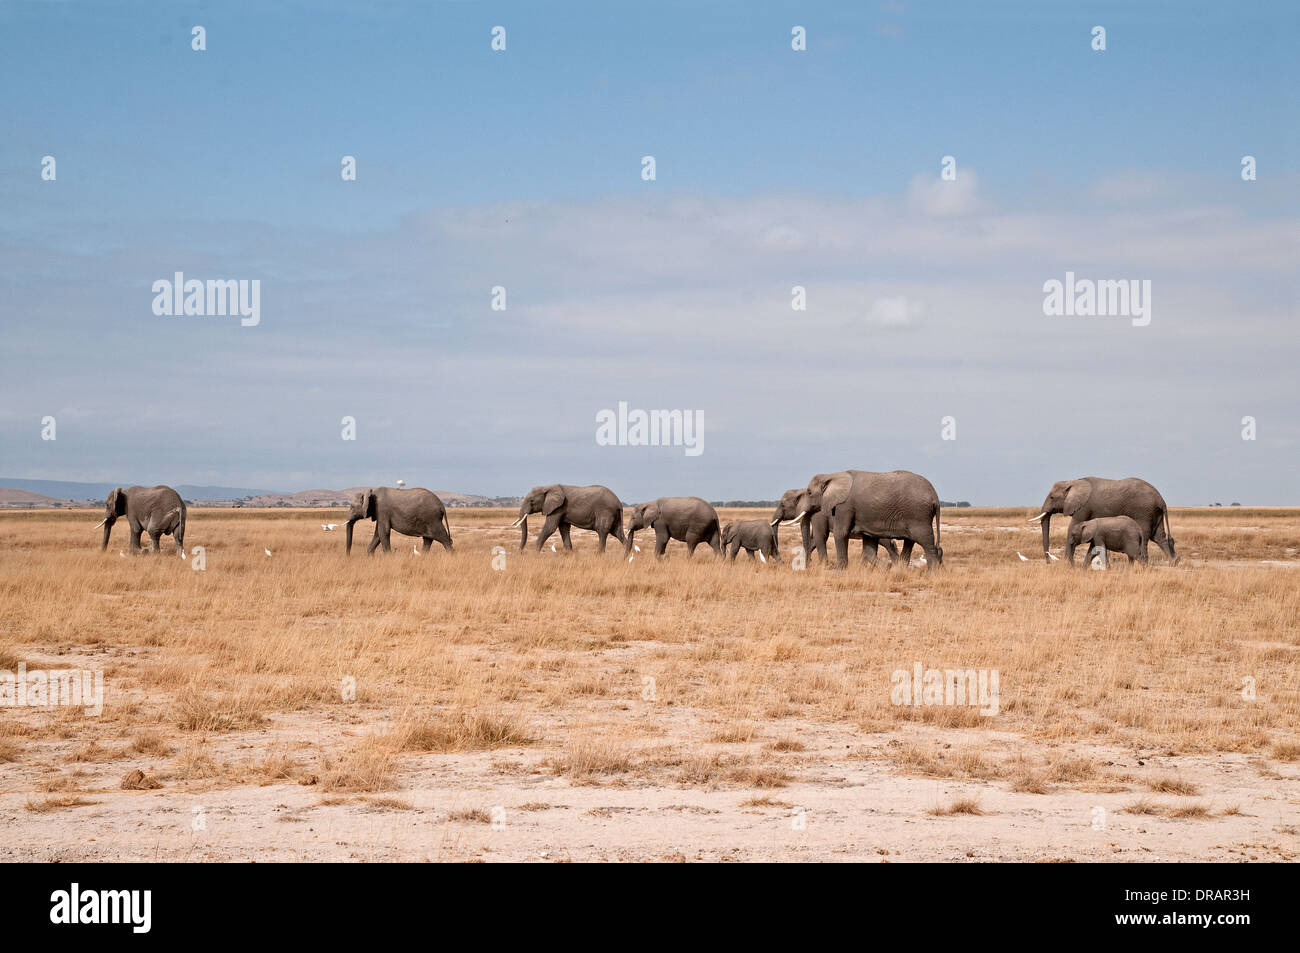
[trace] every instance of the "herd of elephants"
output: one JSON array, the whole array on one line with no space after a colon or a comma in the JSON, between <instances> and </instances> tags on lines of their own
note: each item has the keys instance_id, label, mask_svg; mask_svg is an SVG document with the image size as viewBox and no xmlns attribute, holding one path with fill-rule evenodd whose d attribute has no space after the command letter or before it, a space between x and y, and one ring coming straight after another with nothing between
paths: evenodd
<instances>
[{"instance_id":1,"label":"herd of elephants","mask_svg":"<svg viewBox=\"0 0 1300 953\"><path fill-rule=\"evenodd\" d=\"M565 549L572 549L570 530L576 528L597 532L602 553L611 534L631 559L636 531L647 527L655 532L655 556L663 556L670 539L683 541L691 554L701 542L733 560L742 548L749 557L779 562L778 526L799 524L804 552L827 559L827 539L834 536L838 568L847 566L849 539L861 539L863 562L874 564L882 544L892 564L908 565L914 545L922 546L926 571L942 566L939 498L930 480L909 471L876 472L849 470L813 476L806 488L786 490L771 518L721 523L715 508L699 497L663 497L633 506L625 524L623 503L608 487L555 484L533 488L523 499L514 526L522 526L520 549L528 544L528 516L541 513L546 519L536 538L537 550L558 530ZM1050 517L1060 513L1070 518L1064 555L1072 566L1075 547L1086 544L1089 552L1123 552L1131 561L1146 562L1149 542L1154 542L1173 563L1177 563L1166 503L1155 487L1140 478L1113 479L1087 477L1054 483L1035 521L1041 525L1044 560L1056 560L1049 550ZM354 523L367 518L376 524L368 553L380 546L391 552L391 532L423 539L425 552L435 540L451 551L452 541L446 509L437 495L426 489L380 487L355 493L347 515L345 552L351 553ZM116 488L107 497L102 549L106 549L115 520L125 516L130 526L132 554L141 552L141 533L148 533L156 553L164 535L173 535L183 556L187 506L174 488L161 486Z\"/></svg>"}]
</instances>

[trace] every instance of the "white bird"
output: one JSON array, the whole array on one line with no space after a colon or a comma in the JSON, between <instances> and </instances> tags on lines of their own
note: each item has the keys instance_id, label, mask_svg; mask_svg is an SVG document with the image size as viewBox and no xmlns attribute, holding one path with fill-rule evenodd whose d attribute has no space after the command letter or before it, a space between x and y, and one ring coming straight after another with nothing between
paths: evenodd
<instances>
[{"instance_id":1,"label":"white bird","mask_svg":"<svg viewBox=\"0 0 1300 953\"><path fill-rule=\"evenodd\" d=\"M421 554L417 543L413 547L414 554L418 556Z\"/></svg>"},{"instance_id":2,"label":"white bird","mask_svg":"<svg viewBox=\"0 0 1300 953\"><path fill-rule=\"evenodd\" d=\"M635 552L640 552L641 550L639 546L634 544L634 548Z\"/></svg>"},{"instance_id":3,"label":"white bird","mask_svg":"<svg viewBox=\"0 0 1300 953\"><path fill-rule=\"evenodd\" d=\"M183 561L184 560L186 559L186 555L183 549L179 552L180 557Z\"/></svg>"},{"instance_id":4,"label":"white bird","mask_svg":"<svg viewBox=\"0 0 1300 953\"><path fill-rule=\"evenodd\" d=\"M634 557L634 555L629 555L628 561L629 563L633 561Z\"/></svg>"},{"instance_id":5,"label":"white bird","mask_svg":"<svg viewBox=\"0 0 1300 953\"><path fill-rule=\"evenodd\" d=\"M550 548L552 552L556 552L556 545L552 542Z\"/></svg>"},{"instance_id":6,"label":"white bird","mask_svg":"<svg viewBox=\"0 0 1300 953\"><path fill-rule=\"evenodd\" d=\"M765 563L766 561L764 556L762 552L760 551L759 550L758 554L760 562Z\"/></svg>"},{"instance_id":7,"label":"white bird","mask_svg":"<svg viewBox=\"0 0 1300 953\"><path fill-rule=\"evenodd\" d=\"M1017 555L1021 561L1029 561L1027 557L1024 557L1021 553L1017 551Z\"/></svg>"},{"instance_id":8,"label":"white bird","mask_svg":"<svg viewBox=\"0 0 1300 953\"><path fill-rule=\"evenodd\" d=\"M396 485L399 487L403 487L406 485L404 480L400 479L396 481Z\"/></svg>"},{"instance_id":9,"label":"white bird","mask_svg":"<svg viewBox=\"0 0 1300 953\"><path fill-rule=\"evenodd\" d=\"M1053 561L1059 561L1059 557L1056 556L1049 551L1047 554L1049 558Z\"/></svg>"},{"instance_id":10,"label":"white bird","mask_svg":"<svg viewBox=\"0 0 1300 953\"><path fill-rule=\"evenodd\" d=\"M272 556L272 552L268 549L264 550L266 556L268 557Z\"/></svg>"},{"instance_id":11,"label":"white bird","mask_svg":"<svg viewBox=\"0 0 1300 953\"><path fill-rule=\"evenodd\" d=\"M125 552L123 551L119 551L119 556L121 557L125 557Z\"/></svg>"},{"instance_id":12,"label":"white bird","mask_svg":"<svg viewBox=\"0 0 1300 953\"><path fill-rule=\"evenodd\" d=\"M332 531L337 528L337 524L329 523L331 524L321 524L324 531Z\"/></svg>"}]
</instances>

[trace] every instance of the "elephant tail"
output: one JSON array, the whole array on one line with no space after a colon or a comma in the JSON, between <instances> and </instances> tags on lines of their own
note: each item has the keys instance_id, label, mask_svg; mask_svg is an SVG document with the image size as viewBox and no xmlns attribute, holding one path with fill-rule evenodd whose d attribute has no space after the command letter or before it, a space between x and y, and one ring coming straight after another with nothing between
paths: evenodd
<instances>
[{"instance_id":1,"label":"elephant tail","mask_svg":"<svg viewBox=\"0 0 1300 953\"><path fill-rule=\"evenodd\" d=\"M442 522L445 530L449 540L451 537L450 528L446 510L444 509L442 516Z\"/></svg>"},{"instance_id":2,"label":"elephant tail","mask_svg":"<svg viewBox=\"0 0 1300 953\"><path fill-rule=\"evenodd\" d=\"M940 530L941 522L941 505L936 502L934 511L935 543L936 548L941 546Z\"/></svg>"}]
</instances>

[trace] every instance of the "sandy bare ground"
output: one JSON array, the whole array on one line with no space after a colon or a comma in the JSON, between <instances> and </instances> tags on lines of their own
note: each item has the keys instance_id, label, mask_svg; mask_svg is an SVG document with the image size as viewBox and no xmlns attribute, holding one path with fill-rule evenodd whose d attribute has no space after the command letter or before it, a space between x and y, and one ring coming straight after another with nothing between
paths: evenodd
<instances>
[{"instance_id":1,"label":"sandy bare ground","mask_svg":"<svg viewBox=\"0 0 1300 953\"><path fill-rule=\"evenodd\" d=\"M592 553L589 534L574 534L579 553L515 555L504 514L452 513L458 553L344 559L318 513L194 514L194 542L208 544L209 569L84 551L84 514L0 518L0 666L103 669L109 690L102 717L69 710L0 708L0 860L806 861L1295 861L1300 854L1300 638L1295 581L1300 511L1178 514L1184 566L1073 574L1014 556L1034 553L1034 536L1007 511L957 513L945 526L948 571L936 577L853 565L846 574L673 559L661 564ZM964 709L901 709L890 703L889 671L913 659L1002 670L1002 711L988 719ZM488 569L492 545L510 549L509 570ZM122 779L136 770L158 787L123 791ZM355 678L356 698L340 699L339 678ZM1258 684L1258 697L1242 699L1242 673Z\"/></svg>"},{"instance_id":2,"label":"sandy bare ground","mask_svg":"<svg viewBox=\"0 0 1300 953\"><path fill-rule=\"evenodd\" d=\"M27 808L42 796L12 792L0 796L0 859L50 861L122 860L383 861L743 861L842 860L863 861L1295 861L1300 855L1300 769L1266 778L1248 755L1179 758L1096 747L1074 748L1130 779L1120 791L1063 789L1037 795L1007 790L1007 784L900 776L883 750L913 733L936 745L973 743L969 732L919 731L873 737L802 725L794 734L808 747L791 781L776 789L704 790L656 784L576 785L547 771L545 757L527 749L430 756L398 776L394 793L325 797L308 785L288 782L220 788L186 784L153 791L115 791L122 768L108 765L83 779L85 806L37 814ZM1172 774L1198 787L1199 796L1147 795L1150 804L1177 808L1188 802L1207 807L1206 816L1191 819L1130 812L1150 780ZM983 815L937 816L931 812L963 798L975 798ZM225 738L219 746L238 759L259 742L259 735ZM977 739L985 749L1022 748L1021 741L989 732ZM276 735L308 738L313 726L285 724ZM35 788L37 778L8 775L5 787Z\"/></svg>"}]
</instances>

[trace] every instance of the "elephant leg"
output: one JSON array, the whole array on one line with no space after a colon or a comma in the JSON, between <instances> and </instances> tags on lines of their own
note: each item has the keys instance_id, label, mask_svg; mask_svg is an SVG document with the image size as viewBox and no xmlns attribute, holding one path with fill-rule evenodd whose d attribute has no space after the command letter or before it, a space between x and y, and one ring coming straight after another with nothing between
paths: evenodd
<instances>
[{"instance_id":1,"label":"elephant leg","mask_svg":"<svg viewBox=\"0 0 1300 953\"><path fill-rule=\"evenodd\" d=\"M615 526L611 532L612 535L622 544L626 547L627 541L623 530L621 526Z\"/></svg>"},{"instance_id":2,"label":"elephant leg","mask_svg":"<svg viewBox=\"0 0 1300 953\"><path fill-rule=\"evenodd\" d=\"M433 527L431 536L428 539L435 540L441 544L447 552L453 551L453 546L450 534L446 527L440 522Z\"/></svg>"},{"instance_id":3,"label":"elephant leg","mask_svg":"<svg viewBox=\"0 0 1300 953\"><path fill-rule=\"evenodd\" d=\"M152 544L152 552L157 553L161 553L161 540L163 535L161 531L150 531L149 534Z\"/></svg>"},{"instance_id":4,"label":"elephant leg","mask_svg":"<svg viewBox=\"0 0 1300 953\"><path fill-rule=\"evenodd\" d=\"M695 550L701 541L700 537L689 536L685 541L688 549L688 559L692 557Z\"/></svg>"},{"instance_id":5,"label":"elephant leg","mask_svg":"<svg viewBox=\"0 0 1300 953\"><path fill-rule=\"evenodd\" d=\"M142 551L141 538L143 531L143 527L134 525L130 527L130 550L133 554L137 554Z\"/></svg>"},{"instance_id":6,"label":"elephant leg","mask_svg":"<svg viewBox=\"0 0 1300 953\"><path fill-rule=\"evenodd\" d=\"M656 539L654 550L656 558L662 558L665 554L670 537L667 531L657 526L655 528Z\"/></svg>"},{"instance_id":7,"label":"elephant leg","mask_svg":"<svg viewBox=\"0 0 1300 953\"><path fill-rule=\"evenodd\" d=\"M381 531L381 545L385 553L391 553L391 525L385 525Z\"/></svg>"},{"instance_id":8,"label":"elephant leg","mask_svg":"<svg viewBox=\"0 0 1300 953\"><path fill-rule=\"evenodd\" d=\"M1171 562L1177 562L1172 539L1162 534L1158 537L1152 539Z\"/></svg>"},{"instance_id":9,"label":"elephant leg","mask_svg":"<svg viewBox=\"0 0 1300 953\"><path fill-rule=\"evenodd\" d=\"M374 534L370 543L367 549L367 555L372 555L375 550L379 547L381 540L378 527L376 527Z\"/></svg>"},{"instance_id":10,"label":"elephant leg","mask_svg":"<svg viewBox=\"0 0 1300 953\"><path fill-rule=\"evenodd\" d=\"M432 545L433 539L430 535L422 537L423 544L422 551L425 553L427 553Z\"/></svg>"},{"instance_id":11,"label":"elephant leg","mask_svg":"<svg viewBox=\"0 0 1300 953\"><path fill-rule=\"evenodd\" d=\"M558 527L564 548L569 551L573 551L570 535L570 524L563 522Z\"/></svg>"},{"instance_id":12,"label":"elephant leg","mask_svg":"<svg viewBox=\"0 0 1300 953\"><path fill-rule=\"evenodd\" d=\"M860 539L862 544L861 561L864 565L874 565L876 561L878 540L865 534L860 534Z\"/></svg>"},{"instance_id":13,"label":"elephant leg","mask_svg":"<svg viewBox=\"0 0 1300 953\"><path fill-rule=\"evenodd\" d=\"M541 530L538 535L536 545L536 550L540 552L545 542L556 530L559 526L562 518L556 514L548 516Z\"/></svg>"},{"instance_id":14,"label":"elephant leg","mask_svg":"<svg viewBox=\"0 0 1300 953\"><path fill-rule=\"evenodd\" d=\"M598 552L603 553L605 552L608 533L606 530L598 530Z\"/></svg>"},{"instance_id":15,"label":"elephant leg","mask_svg":"<svg viewBox=\"0 0 1300 953\"><path fill-rule=\"evenodd\" d=\"M910 566L911 555L916 544L915 540L909 539L904 539L901 551L898 555L897 561L901 563L904 568ZM891 555L893 552L892 539L890 545ZM891 559L891 567L895 561Z\"/></svg>"},{"instance_id":16,"label":"elephant leg","mask_svg":"<svg viewBox=\"0 0 1300 953\"><path fill-rule=\"evenodd\" d=\"M754 562L756 561L755 550L747 548L745 550L747 554L749 561Z\"/></svg>"},{"instance_id":17,"label":"elephant leg","mask_svg":"<svg viewBox=\"0 0 1300 953\"><path fill-rule=\"evenodd\" d=\"M725 554L730 560L734 561L738 554L740 547L739 542L733 540L725 550Z\"/></svg>"},{"instance_id":18,"label":"elephant leg","mask_svg":"<svg viewBox=\"0 0 1300 953\"><path fill-rule=\"evenodd\" d=\"M841 570L847 568L848 560L848 542L849 536L847 527L841 529L836 527L834 534L836 553L836 568Z\"/></svg>"},{"instance_id":19,"label":"elephant leg","mask_svg":"<svg viewBox=\"0 0 1300 953\"><path fill-rule=\"evenodd\" d=\"M926 557L926 567L925 572L928 573L938 570L942 564L942 554L938 547L930 540L923 540L921 544Z\"/></svg>"}]
</instances>

